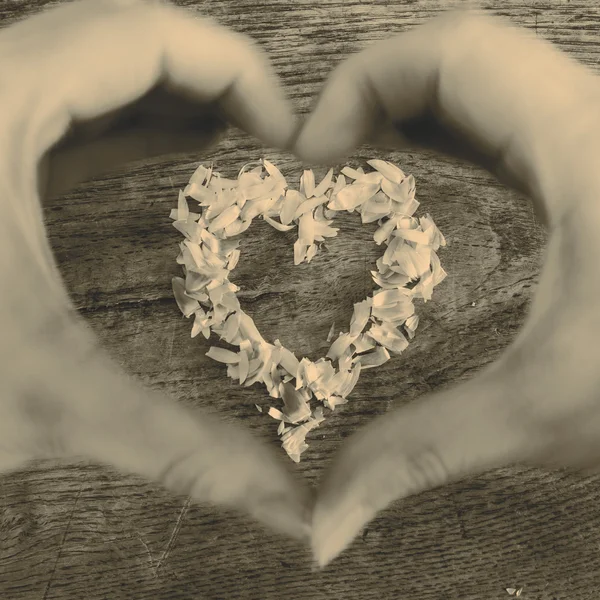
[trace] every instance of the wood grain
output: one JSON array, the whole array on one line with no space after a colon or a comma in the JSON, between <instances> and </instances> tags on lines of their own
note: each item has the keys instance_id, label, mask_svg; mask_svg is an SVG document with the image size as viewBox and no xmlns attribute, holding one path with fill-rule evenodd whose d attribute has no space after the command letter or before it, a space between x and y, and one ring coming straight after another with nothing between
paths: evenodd
<instances>
[{"instance_id":1,"label":"wood grain","mask_svg":"<svg viewBox=\"0 0 600 600\"><path fill-rule=\"evenodd\" d=\"M3 600L122 599L270 599L284 596L314 600L352 599L471 600L508 598L505 587L524 587L522 598L541 600L583 600L595 598L600 587L600 478L520 468L503 469L405 500L383 512L354 544L324 572L311 574L309 550L270 534L237 514L194 505L147 482L94 465L43 462L0 480L0 596ZM221 172L234 175L243 163L266 155L294 182L303 168L292 156L261 147L250 137L235 132L204 156L180 155L135 165L84 185L45 206L46 221L53 248L71 296L112 357L151 388L163 390L179 402L208 409L230 420L241 421L278 447L274 421L256 411L254 404L269 406L269 398L261 387L240 388L225 376L225 369L203 356L210 344L202 338L190 339L191 323L182 317L172 297L170 279L181 272L175 261L180 234L171 227L168 213L198 162L214 161ZM444 385L471 377L509 344L522 323L537 282L546 237L527 199L507 190L481 170L429 152L391 152L384 156L415 176L422 211L430 212L450 242L439 255L449 275L429 303L417 306L422 320L415 340L403 355L363 374L347 405L337 410L312 434L298 471L314 485L341 441L370 419ZM267 339L277 338L301 355L320 357L331 322L342 328L349 320L353 304L372 289L368 272L381 251L371 241L374 225L361 227L357 217L340 216L340 233L310 265L293 266L293 237L257 222L246 234L234 280L241 287L240 298ZM385 2L346 0L185 0L177 3L255 38L268 53L299 113L308 111L329 71L346 56L379 39L415 26L446 8L439 0ZM484 7L529 28L596 70L600 56L600 10L594 1L493 1L483 2ZM5 26L58 2L14 0L0 4L0 23ZM349 160L354 167L379 154L362 147Z\"/></svg>"}]
</instances>

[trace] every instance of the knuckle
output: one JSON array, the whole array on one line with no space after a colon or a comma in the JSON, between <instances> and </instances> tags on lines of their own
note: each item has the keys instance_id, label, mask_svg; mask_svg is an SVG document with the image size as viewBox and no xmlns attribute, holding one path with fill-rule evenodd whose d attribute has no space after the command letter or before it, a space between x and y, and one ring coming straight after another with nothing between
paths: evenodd
<instances>
[{"instance_id":1,"label":"knuckle","mask_svg":"<svg viewBox=\"0 0 600 600\"><path fill-rule=\"evenodd\" d=\"M187 496L191 495L198 482L201 478L196 468L192 473L189 468L189 463L194 458L195 452L187 452L177 456L168 461L168 462L159 473L158 480L168 489L176 493Z\"/></svg>"},{"instance_id":2,"label":"knuckle","mask_svg":"<svg viewBox=\"0 0 600 600\"><path fill-rule=\"evenodd\" d=\"M383 509L395 500L444 485L450 481L450 473L441 455L436 449L425 447L400 456L396 453L383 453L378 459L369 476L365 474L364 481L369 481L364 490L364 496L361 500L369 509L375 512Z\"/></svg>"},{"instance_id":3,"label":"knuckle","mask_svg":"<svg viewBox=\"0 0 600 600\"><path fill-rule=\"evenodd\" d=\"M80 364L88 362L98 355L100 349L96 339L83 323L76 312L66 309L48 312L43 319L37 320L35 331L35 339L41 346L50 348L62 356Z\"/></svg>"},{"instance_id":4,"label":"knuckle","mask_svg":"<svg viewBox=\"0 0 600 600\"><path fill-rule=\"evenodd\" d=\"M426 448L416 454L410 455L406 457L404 465L404 476L405 480L404 484L410 490L417 491L441 486L449 480L449 472L439 452L432 448Z\"/></svg>"}]
</instances>

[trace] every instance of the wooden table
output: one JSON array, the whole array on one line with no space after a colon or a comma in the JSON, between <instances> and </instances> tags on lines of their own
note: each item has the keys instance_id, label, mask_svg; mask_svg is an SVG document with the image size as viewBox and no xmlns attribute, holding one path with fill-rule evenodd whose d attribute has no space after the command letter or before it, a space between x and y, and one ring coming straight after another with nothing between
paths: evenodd
<instances>
[{"instance_id":1,"label":"wooden table","mask_svg":"<svg viewBox=\"0 0 600 600\"><path fill-rule=\"evenodd\" d=\"M147 482L100 467L74 463L39 463L0 480L0 596L1 600L116 599L332 599L491 600L509 598L505 587L524 588L521 597L533 600L597 599L600 588L600 478L520 468L502 469L399 502L378 516L352 546L323 572L311 574L309 549L265 531L240 515L196 505ZM266 155L296 183L303 167L290 155L262 148L250 137L234 132L216 148L203 156L179 155L136 165L84 185L44 207L51 241L72 298L111 355L149 387L169 393L175 401L202 407L232 421L241 421L279 447L275 420L258 412L253 404L270 405L263 387L241 388L225 376L224 368L204 356L210 343L201 336L190 340L190 322L182 317L171 294L170 279L181 272L175 261L180 234L171 226L168 213L198 162L214 160L220 171L233 175L243 163ZM428 304L417 306L422 319L415 339L403 355L363 374L347 405L335 411L308 439L310 446L296 469L314 485L334 452L348 435L377 415L445 385L468 378L499 355L519 330L536 285L546 237L527 200L503 188L482 170L425 152L407 151L384 155L415 176L422 211L430 212L450 242L439 254L449 276ZM356 215L339 217L340 233L310 265L293 266L293 235L277 233L264 222L256 222L244 238L242 259L233 279L241 287L240 298L267 339L276 339L314 360L323 354L330 323L347 324L355 303L373 289L369 271L381 250L370 241L375 225L360 227ZM439 0L370 1L342 0L182 0L177 3L254 37L267 50L298 110L306 113L328 72L344 57L374 41L428 20L446 6ZM595 1L488 0L484 7L505 14L595 68L600 58L600 12ZM40 0L13 0L0 4L0 22L4 27L55 2ZM348 161L355 166L378 154L363 147Z\"/></svg>"}]
</instances>

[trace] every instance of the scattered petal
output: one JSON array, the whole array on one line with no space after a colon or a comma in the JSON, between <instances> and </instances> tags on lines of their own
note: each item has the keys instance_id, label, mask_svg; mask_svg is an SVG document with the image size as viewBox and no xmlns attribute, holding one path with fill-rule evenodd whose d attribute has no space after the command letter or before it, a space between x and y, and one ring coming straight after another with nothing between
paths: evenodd
<instances>
[{"instance_id":1,"label":"scattered petal","mask_svg":"<svg viewBox=\"0 0 600 600\"><path fill-rule=\"evenodd\" d=\"M329 342L333 339L334 335L335 326L335 322L332 324L327 337L325 341Z\"/></svg>"}]
</instances>

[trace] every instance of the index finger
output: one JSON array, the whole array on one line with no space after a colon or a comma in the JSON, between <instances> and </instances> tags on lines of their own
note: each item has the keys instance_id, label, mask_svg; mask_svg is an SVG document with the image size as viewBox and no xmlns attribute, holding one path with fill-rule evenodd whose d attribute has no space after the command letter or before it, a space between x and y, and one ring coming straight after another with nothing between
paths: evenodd
<instances>
[{"instance_id":1,"label":"index finger","mask_svg":"<svg viewBox=\"0 0 600 600\"><path fill-rule=\"evenodd\" d=\"M185 10L163 2L92 0L56 7L2 31L0 47L20 47L19 58L8 67L18 83L36 72L36 85L41 88L34 126L42 131L40 154L59 139L73 120L87 120L108 114L139 99L160 83L202 104L215 104L230 121L266 144L278 147L285 147L295 128L293 113L265 55L249 38Z\"/></svg>"},{"instance_id":2,"label":"index finger","mask_svg":"<svg viewBox=\"0 0 600 600\"><path fill-rule=\"evenodd\" d=\"M415 141L460 155L460 145L467 146L471 152L469 157L484 165L501 178L513 182L535 198L543 198L552 214L556 212L560 203L574 191L557 176L572 168L579 173L581 161L591 167L589 143L598 123L597 107L598 83L590 71L526 30L517 28L501 18L488 16L471 11L451 11L415 29L379 43L353 56L335 70L297 140L295 152L307 162L334 161L368 140L374 130L386 125L404 137L403 142ZM431 123L437 128L432 137ZM582 151L587 142L589 152Z\"/></svg>"}]
</instances>

